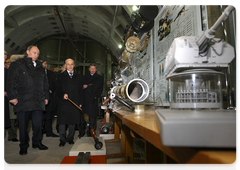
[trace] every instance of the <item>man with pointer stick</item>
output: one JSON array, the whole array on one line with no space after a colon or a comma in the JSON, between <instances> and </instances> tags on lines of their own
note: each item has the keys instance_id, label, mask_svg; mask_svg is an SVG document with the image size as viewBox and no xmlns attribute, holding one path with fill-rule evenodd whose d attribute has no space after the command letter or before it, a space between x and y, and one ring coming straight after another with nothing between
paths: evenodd
<instances>
[{"instance_id":1,"label":"man with pointer stick","mask_svg":"<svg viewBox=\"0 0 240 170\"><path fill-rule=\"evenodd\" d=\"M57 122L59 125L59 130L60 142L59 147L64 146L67 141L70 144L74 144L73 137L74 139L75 125L78 124L83 121L84 122L83 116L81 113L81 111L70 102L69 102L68 98L72 99L80 108L82 107L83 99L82 90L83 92L82 86L83 88L82 76L79 75L74 72L74 67L75 65L73 60L71 59L67 59L66 61L65 59L66 69L63 73L59 75L59 77L57 81L57 95L59 96L60 100L59 99L58 109ZM66 137L66 125L68 125L68 134Z\"/></svg>"}]
</instances>

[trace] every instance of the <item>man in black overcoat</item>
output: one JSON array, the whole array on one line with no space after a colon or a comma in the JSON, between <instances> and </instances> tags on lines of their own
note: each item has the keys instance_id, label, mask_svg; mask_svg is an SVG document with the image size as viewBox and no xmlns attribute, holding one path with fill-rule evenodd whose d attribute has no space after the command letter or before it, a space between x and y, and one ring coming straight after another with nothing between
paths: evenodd
<instances>
[{"instance_id":1,"label":"man in black overcoat","mask_svg":"<svg viewBox=\"0 0 240 170\"><path fill-rule=\"evenodd\" d=\"M64 146L67 141L70 144L74 144L73 140L74 136L75 129L75 125L79 123L83 117L81 113L79 108L78 108L68 100L68 98L80 107L82 107L83 98L82 91L83 91L82 86L83 88L82 76L79 75L74 72L74 61L71 59L67 59L65 62L66 66L66 70L63 73L59 74L57 81L57 94L59 98L58 108L57 121L58 125L59 123L59 130L60 142L59 146ZM66 125L68 125L68 134L66 137Z\"/></svg>"},{"instance_id":2,"label":"man in black overcoat","mask_svg":"<svg viewBox=\"0 0 240 170\"><path fill-rule=\"evenodd\" d=\"M46 110L44 114L44 125L43 132L46 133L46 137L59 137L58 135L54 134L52 128L52 124L54 116L55 107L54 106L55 103L54 98L55 100L54 96L56 89L56 76L54 72L50 70L47 69L47 61L43 60L43 66L45 70L46 75L47 74L49 86L49 101L47 106L46 104Z\"/></svg>"},{"instance_id":3,"label":"man in black overcoat","mask_svg":"<svg viewBox=\"0 0 240 170\"><path fill-rule=\"evenodd\" d=\"M48 80L41 62L37 60L39 55L39 49L35 46L29 46L27 49L27 55L23 58L19 59L14 62L12 62L9 68L8 74L7 91L9 102L14 105L14 112L16 112L19 123L20 143L20 155L26 155L27 151L29 138L28 133L28 124L31 115L32 121L32 128L33 132L32 141L32 148L38 148L41 150L45 150L49 148L41 143L42 137L42 122L43 112L45 109L45 107L48 103L49 97Z\"/></svg>"},{"instance_id":4,"label":"man in black overcoat","mask_svg":"<svg viewBox=\"0 0 240 170\"><path fill-rule=\"evenodd\" d=\"M8 70L5 68L3 66L7 58L7 52L4 50L0 49L0 131L1 133L1 129L5 128L9 128L10 126L9 108L8 100L7 95L7 88L6 90L7 78ZM1 149L4 147L0 146L0 150Z\"/></svg>"},{"instance_id":5,"label":"man in black overcoat","mask_svg":"<svg viewBox=\"0 0 240 170\"><path fill-rule=\"evenodd\" d=\"M103 85L104 81L103 77L96 73L97 69L96 65L93 62L89 67L89 74L84 75L83 80L84 85L83 86L83 94L84 98L83 105L83 113L86 114L84 113L88 114L90 121L90 126L93 127L94 130L96 130L96 121L98 114L99 109L98 106L98 99L101 95L103 90ZM80 138L81 136L81 130L79 136ZM88 136L90 136L89 132L88 131Z\"/></svg>"}]
</instances>

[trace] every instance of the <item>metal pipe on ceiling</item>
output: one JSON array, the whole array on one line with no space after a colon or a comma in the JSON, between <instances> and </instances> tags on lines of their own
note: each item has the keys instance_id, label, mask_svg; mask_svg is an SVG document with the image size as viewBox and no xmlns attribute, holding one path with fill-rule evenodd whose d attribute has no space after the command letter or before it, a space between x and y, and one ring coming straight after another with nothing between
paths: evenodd
<instances>
[{"instance_id":1,"label":"metal pipe on ceiling","mask_svg":"<svg viewBox=\"0 0 240 170\"><path fill-rule=\"evenodd\" d=\"M111 33L108 39L109 41L111 37L113 37L114 32L115 28L115 22L118 10L118 4L115 9L113 20L111 28Z\"/></svg>"},{"instance_id":2,"label":"metal pipe on ceiling","mask_svg":"<svg viewBox=\"0 0 240 170\"><path fill-rule=\"evenodd\" d=\"M59 14L58 6L54 7L56 8L56 11L58 15L63 28L69 41L70 41L70 43L72 46L78 53L82 58L88 62L89 62L89 60L85 58L74 44L72 40L71 41L71 37L70 37L66 28L64 24L64 22L62 18L60 12Z\"/></svg>"}]
</instances>

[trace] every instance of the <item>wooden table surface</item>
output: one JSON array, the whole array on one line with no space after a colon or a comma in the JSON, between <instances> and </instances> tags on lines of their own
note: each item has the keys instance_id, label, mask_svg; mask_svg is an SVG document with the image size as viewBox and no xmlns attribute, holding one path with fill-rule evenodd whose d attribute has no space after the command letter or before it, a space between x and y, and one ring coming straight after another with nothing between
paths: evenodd
<instances>
[{"instance_id":1,"label":"wooden table surface","mask_svg":"<svg viewBox=\"0 0 240 170\"><path fill-rule=\"evenodd\" d=\"M221 163L226 164L233 163L236 159L236 149L203 148L199 148L177 147L171 147L163 146L159 132L156 120L155 111L154 107L145 107L145 111L133 112L127 109L123 108L119 110L115 111L116 117L117 116L122 120L122 124L126 125L128 127L147 141L162 151L174 160L179 163L210 163L212 164L217 163Z\"/></svg>"}]
</instances>

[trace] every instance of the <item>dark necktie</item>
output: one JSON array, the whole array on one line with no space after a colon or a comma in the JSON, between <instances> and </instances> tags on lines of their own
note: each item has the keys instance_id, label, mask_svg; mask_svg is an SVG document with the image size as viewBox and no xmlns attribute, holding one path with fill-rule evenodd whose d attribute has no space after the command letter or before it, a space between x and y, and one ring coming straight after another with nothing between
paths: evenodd
<instances>
[{"instance_id":1,"label":"dark necktie","mask_svg":"<svg viewBox=\"0 0 240 170\"><path fill-rule=\"evenodd\" d=\"M73 74L72 72L69 72L70 78L72 78Z\"/></svg>"}]
</instances>

